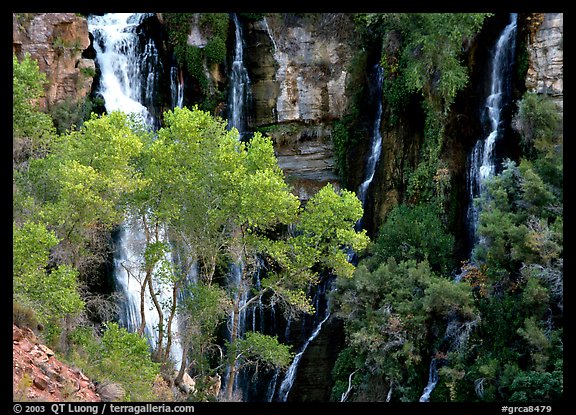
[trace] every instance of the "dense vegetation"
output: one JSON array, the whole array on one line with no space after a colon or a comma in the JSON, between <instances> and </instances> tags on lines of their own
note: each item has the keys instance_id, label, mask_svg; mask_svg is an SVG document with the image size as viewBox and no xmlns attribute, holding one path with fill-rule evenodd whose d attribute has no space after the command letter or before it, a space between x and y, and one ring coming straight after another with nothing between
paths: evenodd
<instances>
[{"instance_id":1,"label":"dense vegetation","mask_svg":"<svg viewBox=\"0 0 576 415\"><path fill-rule=\"evenodd\" d=\"M486 189L476 201L481 213L478 227L479 241L474 247L471 257L460 267L456 267L453 246L454 238L445 227L446 194L437 189L435 178L442 169L440 153L444 138L445 117L456 94L466 83L466 72L457 58L462 44L480 27L484 16L448 16L434 15L360 15L361 22L376 30L395 47L383 48L382 64L389 75L384 85L384 97L391 109L392 123L413 93L421 93L426 116L425 139L419 165L409 173L406 200L389 213L366 257L361 260L351 280L339 279L336 297L340 315L346 322L347 346L340 355L333 372L336 380L332 399L404 401L417 401L427 383L430 363L438 367L439 379L430 401L548 401L560 399L563 393L563 258L562 129L557 107L544 96L527 93L518 102L513 124L522 144L522 156L518 161L505 160L501 173L486 182Z\"/></svg>"},{"instance_id":2,"label":"dense vegetation","mask_svg":"<svg viewBox=\"0 0 576 415\"><path fill-rule=\"evenodd\" d=\"M425 138L418 165L406 172L406 198L388 214L373 241L353 228L364 212L354 193L327 185L302 206L290 191L277 164L271 140L258 132L247 142L239 141L237 130L227 131L225 121L196 107L164 112L161 129L152 133L138 120L119 112L88 117L76 128L56 129L50 117L34 106L46 80L32 59L13 60L13 321L36 329L48 344L95 380L119 383L126 392L125 401L187 399L167 393L165 381L175 378L169 352L176 313L182 325L181 347L192 365L177 367L176 383L182 380L186 370L197 379L197 392L188 399L216 399L206 393L212 376L230 366L231 382L242 367L287 369L295 352L275 336L239 331L239 314L262 298L279 306L287 316L315 312L307 291L325 271L335 275L334 312L345 322L346 344L334 365L332 400L418 401L427 382L431 363L438 367L439 380L430 401L554 401L563 397L563 183L562 126L555 105L543 96L527 93L518 101L512 124L521 141L522 155L516 160L506 160L500 173L486 183L484 192L476 201L479 207L478 242L466 262L457 264L454 252L455 239L446 219L447 192L441 188L441 153L446 119L457 94L469 81L461 58L462 46L481 29L486 14L358 14L358 26L384 44L381 64L388 73L383 88L391 126L405 109L410 97L418 96L425 116ZM127 273L152 295L159 320L158 342L151 354L144 336L145 320L135 334L117 326L116 298L95 293L92 287L102 278L103 266L110 258L110 235L123 221L139 226L145 233L141 264L124 264ZM163 14L176 58L209 94L202 61L219 64L225 61L228 14L199 15L210 41L203 49L187 46L184 36L193 14ZM341 154L357 141L355 110L335 125ZM162 303L154 289L162 281L174 296ZM357 266L348 262L347 249L354 249L359 259ZM177 265L165 260L169 250L179 259ZM228 325L231 337L224 342L219 334ZM227 284L228 274L236 272L237 284ZM229 386L222 399L235 399ZM263 273L259 284L254 283L254 273ZM340 156L342 173L347 168ZM175 294L187 292L185 300Z\"/></svg>"},{"instance_id":3,"label":"dense vegetation","mask_svg":"<svg viewBox=\"0 0 576 415\"><path fill-rule=\"evenodd\" d=\"M200 96L196 99L201 109L213 111L218 101L222 98L223 94L218 85L212 85L206 74L212 65L220 65L226 62L227 52L226 43L230 24L228 13L163 13L164 22L168 36L168 42L179 67L184 69L190 76L192 80L200 89ZM201 34L205 40L205 45L190 45L188 39L190 28L196 18Z\"/></svg>"}]
</instances>

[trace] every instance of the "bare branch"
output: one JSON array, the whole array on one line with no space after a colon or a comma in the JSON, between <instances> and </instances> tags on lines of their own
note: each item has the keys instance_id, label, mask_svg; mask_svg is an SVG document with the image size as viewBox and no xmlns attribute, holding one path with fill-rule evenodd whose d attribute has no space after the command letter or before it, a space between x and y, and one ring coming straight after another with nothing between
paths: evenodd
<instances>
[{"instance_id":1,"label":"bare branch","mask_svg":"<svg viewBox=\"0 0 576 415\"><path fill-rule=\"evenodd\" d=\"M349 376L348 382L348 386L347 390L343 393L342 393L340 402L345 402L347 399L353 387L352 384L352 378L355 373L359 371L359 369L354 370Z\"/></svg>"}]
</instances>

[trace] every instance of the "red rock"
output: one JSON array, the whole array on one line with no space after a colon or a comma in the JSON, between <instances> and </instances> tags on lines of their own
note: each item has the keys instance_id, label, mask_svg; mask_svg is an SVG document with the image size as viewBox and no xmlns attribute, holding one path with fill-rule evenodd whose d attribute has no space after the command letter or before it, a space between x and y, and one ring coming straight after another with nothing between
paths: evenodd
<instances>
[{"instance_id":1,"label":"red rock","mask_svg":"<svg viewBox=\"0 0 576 415\"><path fill-rule=\"evenodd\" d=\"M14 325L13 326L13 339L14 341L18 341L22 339L24 336L21 329Z\"/></svg>"},{"instance_id":2,"label":"red rock","mask_svg":"<svg viewBox=\"0 0 576 415\"><path fill-rule=\"evenodd\" d=\"M43 344L35 344L36 340L32 343L33 332L22 330L13 325L13 333L19 336L20 332L23 336L19 341L13 341L13 396L15 400L31 400L53 402L63 402L72 399L88 402L102 402L101 397L92 390L94 386L90 379L78 369L74 371L65 364L59 361L52 350ZM77 391L71 395L70 385ZM27 376L28 380L23 377Z\"/></svg>"},{"instance_id":3,"label":"red rock","mask_svg":"<svg viewBox=\"0 0 576 415\"><path fill-rule=\"evenodd\" d=\"M29 352L33 349L34 345L28 341L23 341L20 346L20 349L25 352Z\"/></svg>"},{"instance_id":4,"label":"red rock","mask_svg":"<svg viewBox=\"0 0 576 415\"><path fill-rule=\"evenodd\" d=\"M36 377L35 379L34 377L33 384L34 386L41 390L45 390L48 386L48 384L47 380L41 377Z\"/></svg>"},{"instance_id":5,"label":"red rock","mask_svg":"<svg viewBox=\"0 0 576 415\"><path fill-rule=\"evenodd\" d=\"M34 360L34 362L38 365L45 363L48 361L48 357L46 355L40 354L42 355L38 355Z\"/></svg>"},{"instance_id":6,"label":"red rock","mask_svg":"<svg viewBox=\"0 0 576 415\"><path fill-rule=\"evenodd\" d=\"M38 345L38 348L48 356L53 356L54 354L54 353L51 349L44 345L40 345L42 344Z\"/></svg>"}]
</instances>

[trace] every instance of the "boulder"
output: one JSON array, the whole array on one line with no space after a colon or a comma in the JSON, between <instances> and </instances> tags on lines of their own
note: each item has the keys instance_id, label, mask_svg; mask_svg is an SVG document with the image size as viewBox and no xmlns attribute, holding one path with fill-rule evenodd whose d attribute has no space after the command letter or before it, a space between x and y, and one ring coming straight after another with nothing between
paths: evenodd
<instances>
[{"instance_id":1,"label":"boulder","mask_svg":"<svg viewBox=\"0 0 576 415\"><path fill-rule=\"evenodd\" d=\"M103 402L109 402L120 401L124 397L126 393L122 386L116 383L106 383L104 384L97 384L96 390L99 394Z\"/></svg>"},{"instance_id":2,"label":"boulder","mask_svg":"<svg viewBox=\"0 0 576 415\"><path fill-rule=\"evenodd\" d=\"M176 384L181 391L187 394L192 394L196 392L196 383L194 379L186 372L185 371L181 381L177 383ZM174 371L175 380L176 378L177 380L178 372L179 371Z\"/></svg>"}]
</instances>

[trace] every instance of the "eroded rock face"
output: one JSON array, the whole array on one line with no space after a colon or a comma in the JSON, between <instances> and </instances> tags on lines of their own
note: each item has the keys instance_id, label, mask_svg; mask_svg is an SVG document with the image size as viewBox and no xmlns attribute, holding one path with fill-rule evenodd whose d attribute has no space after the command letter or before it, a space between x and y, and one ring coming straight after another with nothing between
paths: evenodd
<instances>
[{"instance_id":1,"label":"eroded rock face","mask_svg":"<svg viewBox=\"0 0 576 415\"><path fill-rule=\"evenodd\" d=\"M528 47L529 59L529 65L526 77L526 86L529 91L551 96L561 109L563 108L563 13L546 13L539 19L541 22L531 37ZM534 20L540 16L535 16Z\"/></svg>"},{"instance_id":2,"label":"eroded rock face","mask_svg":"<svg viewBox=\"0 0 576 415\"><path fill-rule=\"evenodd\" d=\"M71 401L98 402L102 400L94 384L81 370L70 367L57 359L53 351L43 344L39 343L33 331L28 328L23 328L13 325L13 401L33 401L56 402Z\"/></svg>"},{"instance_id":3,"label":"eroded rock face","mask_svg":"<svg viewBox=\"0 0 576 415\"><path fill-rule=\"evenodd\" d=\"M47 75L46 94L40 104L42 109L47 109L58 103L68 99L78 102L90 94L95 66L94 60L82 58L82 52L88 48L90 44L89 32L86 19L73 13L30 13L28 14L13 14L13 51L21 61L26 53L38 62L40 71Z\"/></svg>"},{"instance_id":4,"label":"eroded rock face","mask_svg":"<svg viewBox=\"0 0 576 415\"><path fill-rule=\"evenodd\" d=\"M335 161L332 144L330 140L331 128L325 125L304 126L297 123L291 125L286 129L281 127L268 134L275 140L275 147L278 164L285 174L286 180L293 188L293 193L303 200L307 200L328 183L332 183L336 188L340 188L339 179L335 172Z\"/></svg>"},{"instance_id":5,"label":"eroded rock face","mask_svg":"<svg viewBox=\"0 0 576 415\"><path fill-rule=\"evenodd\" d=\"M339 179L335 172L335 161L333 148L331 122L344 116L352 95L347 85L349 66L355 54L356 35L349 15L342 13L332 13L309 16L295 16L288 14L267 14L266 18L248 24L245 58L251 80L253 105L252 129L264 126L273 126L266 131L275 141L279 164L286 174L287 179L300 199L306 200L328 182L340 187Z\"/></svg>"},{"instance_id":6,"label":"eroded rock face","mask_svg":"<svg viewBox=\"0 0 576 415\"><path fill-rule=\"evenodd\" d=\"M347 105L346 85L347 69L352 53L351 44L346 38L339 39L337 27L332 28L332 36L324 35L321 29L329 30L336 20L344 18L337 14L319 16L320 22L313 22L302 19L292 25L286 25L281 15L273 14L266 21L270 36L274 44L273 56L278 65L275 75L275 79L279 86L279 95L275 106L278 122L297 121L314 121L341 117ZM317 27L312 23L318 23Z\"/></svg>"}]
</instances>

